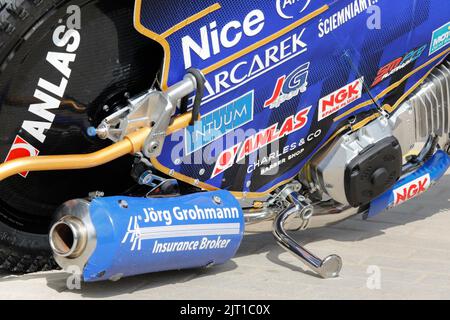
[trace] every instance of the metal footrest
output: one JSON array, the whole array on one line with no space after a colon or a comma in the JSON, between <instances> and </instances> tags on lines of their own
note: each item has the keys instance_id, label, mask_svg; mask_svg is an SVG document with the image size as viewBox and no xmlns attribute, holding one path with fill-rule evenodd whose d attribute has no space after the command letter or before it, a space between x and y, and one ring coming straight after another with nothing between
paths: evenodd
<instances>
[{"instance_id":1,"label":"metal footrest","mask_svg":"<svg viewBox=\"0 0 450 320\"><path fill-rule=\"evenodd\" d=\"M323 278L333 278L338 277L342 267L342 259L336 255L331 255L322 260L303 247L288 235L284 227L286 221L292 216L299 215L303 218L309 219L312 215L312 206L304 203L298 195L295 193L290 196L291 201L293 201L292 205L280 213L275 219L273 227L273 234L279 245L299 259L315 272Z\"/></svg>"}]
</instances>

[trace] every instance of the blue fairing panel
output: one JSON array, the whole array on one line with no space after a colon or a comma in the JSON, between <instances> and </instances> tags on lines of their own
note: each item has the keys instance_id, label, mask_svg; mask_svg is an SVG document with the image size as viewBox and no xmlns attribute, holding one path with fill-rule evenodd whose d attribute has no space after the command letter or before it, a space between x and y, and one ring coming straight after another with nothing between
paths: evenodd
<instances>
[{"instance_id":1,"label":"blue fairing panel","mask_svg":"<svg viewBox=\"0 0 450 320\"><path fill-rule=\"evenodd\" d=\"M372 119L377 107L382 107L389 113L395 112L399 104L449 52L450 1L432 0L415 1L365 0L312 1L258 0L237 1L233 0L173 1L138 0L136 4L135 26L138 30L161 44L165 50L165 60L161 81L163 89L181 80L190 67L202 70L207 79L207 88L201 109L202 118L195 126L178 131L167 138L162 155L151 161L158 169L179 179L206 189L226 189L238 195L262 195L295 176L317 151L339 130L347 128L350 116L360 123Z\"/></svg>"}]
</instances>

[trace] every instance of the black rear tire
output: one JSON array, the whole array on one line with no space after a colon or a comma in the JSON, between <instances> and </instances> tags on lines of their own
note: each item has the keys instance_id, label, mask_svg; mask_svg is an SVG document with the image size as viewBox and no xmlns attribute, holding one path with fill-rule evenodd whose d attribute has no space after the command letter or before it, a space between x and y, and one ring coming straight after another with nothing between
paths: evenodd
<instances>
[{"instance_id":1,"label":"black rear tire","mask_svg":"<svg viewBox=\"0 0 450 320\"><path fill-rule=\"evenodd\" d=\"M4 98L14 84L21 83L25 86L32 87L36 81L31 77L10 81L18 64L27 59L31 60L33 35L37 34L37 42L43 38L40 29L52 29L52 24L45 25L44 20L59 19L56 13L72 4L76 4L88 7L90 2L95 11L102 11L106 5L110 15L97 19L110 25L104 29L112 32L104 35L104 46L98 37L102 30L93 35L96 39L88 39L87 49L90 53L81 55L83 60L80 73L72 77L71 90L66 98L80 103L87 111L77 114L69 109L57 111L57 119L48 134L45 146L41 145L41 155L93 152L105 146L105 142L98 141L86 136L86 126L95 126L105 115L103 108L106 104L114 106L115 99L123 98L124 94L136 94L148 88L160 67L158 63L148 68L149 61L160 59L161 52L154 51L161 49L133 30L133 0L0 0L0 122L4 120L8 125L0 125L0 164L6 158L6 154L16 133L22 135L19 124L11 124L10 118L20 118L20 112L26 113L33 93L20 94L13 98ZM125 192L131 185L129 174L131 159L123 159L118 162L91 171L59 173L33 173L26 179L14 177L0 183L0 269L16 273L26 273L54 269L56 265L51 255L47 233L52 219L52 214L60 203L75 198L85 197L89 192L98 190L105 191L107 195ZM99 64L99 57L95 55L95 43L99 43L104 58L110 65L93 68L90 79L85 77L90 74L89 63ZM92 14L88 12L86 20L87 28L94 28L89 25ZM98 88L98 96L94 83L106 83L103 87ZM116 50L119 46L137 49L119 49L116 57ZM21 54L15 54L21 47L26 47ZM32 63L27 64L34 69L40 69ZM118 35L110 37L111 33L117 31ZM18 123L30 119L16 119ZM47 188L48 192L38 191ZM19 110L19 116L13 114ZM8 108L14 111L4 111ZM33 80L29 83L24 80Z\"/></svg>"}]
</instances>

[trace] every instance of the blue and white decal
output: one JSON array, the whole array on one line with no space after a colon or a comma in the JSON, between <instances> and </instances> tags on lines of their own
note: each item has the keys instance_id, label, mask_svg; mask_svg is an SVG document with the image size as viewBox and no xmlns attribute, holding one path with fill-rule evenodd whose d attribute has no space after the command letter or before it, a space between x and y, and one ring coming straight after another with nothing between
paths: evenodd
<instances>
[{"instance_id":1,"label":"blue and white decal","mask_svg":"<svg viewBox=\"0 0 450 320\"><path fill-rule=\"evenodd\" d=\"M228 133L243 126L253 120L254 108L254 91L251 91L231 102L214 110L207 114L202 116L200 120L196 122L194 126L191 126L185 129L185 142L186 154L190 154L198 150Z\"/></svg>"},{"instance_id":2,"label":"blue and white decal","mask_svg":"<svg viewBox=\"0 0 450 320\"><path fill-rule=\"evenodd\" d=\"M433 31L431 44L430 45L430 52L429 54L431 55L441 50L445 47L450 44L450 22L448 22L441 27Z\"/></svg>"},{"instance_id":3,"label":"blue and white decal","mask_svg":"<svg viewBox=\"0 0 450 320\"><path fill-rule=\"evenodd\" d=\"M97 245L84 269L83 274L85 281L97 281L109 279L116 275L127 276L167 270L175 270L205 266L224 263L233 257L238 249L243 238L245 222L242 210L238 202L231 193L224 191L217 191L170 198L150 198L110 197L94 199L90 205L91 220L97 235ZM127 206L119 206L122 202L127 202Z\"/></svg>"}]
</instances>

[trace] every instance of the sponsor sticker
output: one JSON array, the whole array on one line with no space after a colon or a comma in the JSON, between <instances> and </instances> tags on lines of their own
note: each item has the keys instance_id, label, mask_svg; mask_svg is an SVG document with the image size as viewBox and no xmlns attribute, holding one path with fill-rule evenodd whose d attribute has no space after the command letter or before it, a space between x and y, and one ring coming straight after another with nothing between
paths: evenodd
<instances>
[{"instance_id":1,"label":"sponsor sticker","mask_svg":"<svg viewBox=\"0 0 450 320\"><path fill-rule=\"evenodd\" d=\"M429 55L431 55L442 49L447 46L450 42L450 22L446 23L446 24L439 28L434 31L433 30L432 38L430 46L430 51Z\"/></svg>"},{"instance_id":2,"label":"sponsor sticker","mask_svg":"<svg viewBox=\"0 0 450 320\"><path fill-rule=\"evenodd\" d=\"M293 19L296 14L304 12L308 7L311 2L311 0L275 0L276 8L278 15L282 18L287 20L292 19Z\"/></svg>"},{"instance_id":3,"label":"sponsor sticker","mask_svg":"<svg viewBox=\"0 0 450 320\"><path fill-rule=\"evenodd\" d=\"M323 98L319 101L318 120L320 121L334 114L340 110L346 107L353 102L361 98L362 97L364 77L362 77L343 87Z\"/></svg>"},{"instance_id":4,"label":"sponsor sticker","mask_svg":"<svg viewBox=\"0 0 450 320\"><path fill-rule=\"evenodd\" d=\"M153 240L153 249L152 253L166 253L180 251L194 251L210 249L223 249L227 247L231 240L222 239L221 236L240 235L241 224L237 220L240 216L238 208L232 207L204 208L196 205L190 209L183 209L180 207L175 207L169 210L156 210L151 208L143 209L143 214L130 217L127 230L121 242L123 244L131 243L131 251L142 251L142 242L148 240ZM206 245L209 241L207 236L216 236L215 248ZM175 239L188 239L194 237L203 237L202 241L175 241ZM174 239L172 243L169 247L163 242L169 239ZM177 224L181 222L185 223L194 221L198 223L184 224ZM212 223L209 221L224 221L220 223Z\"/></svg>"},{"instance_id":5,"label":"sponsor sticker","mask_svg":"<svg viewBox=\"0 0 450 320\"><path fill-rule=\"evenodd\" d=\"M369 8L378 2L378 0L362 0L358 1L352 1L346 6L337 12L326 18L320 20L318 27L319 33L319 38L322 38L327 35L338 29L350 21L362 14L367 12Z\"/></svg>"},{"instance_id":6,"label":"sponsor sticker","mask_svg":"<svg viewBox=\"0 0 450 320\"><path fill-rule=\"evenodd\" d=\"M218 157L211 179L231 168L235 164L262 148L275 142L282 138L302 129L308 124L311 107L299 111L296 115L292 115L285 120L282 125L276 123L269 127L248 138L244 141L222 152Z\"/></svg>"},{"instance_id":7,"label":"sponsor sticker","mask_svg":"<svg viewBox=\"0 0 450 320\"><path fill-rule=\"evenodd\" d=\"M248 13L242 21L233 20L221 26L216 20L200 28L200 43L188 34L181 39L185 68L188 69L196 64L196 60L200 59L207 62L211 57L219 55L223 51L238 46L243 39L255 37L263 31L266 21L264 13L261 10L257 9Z\"/></svg>"},{"instance_id":8,"label":"sponsor sticker","mask_svg":"<svg viewBox=\"0 0 450 320\"><path fill-rule=\"evenodd\" d=\"M274 70L282 68L282 65L305 53L308 49L308 45L304 40L306 28L298 30L289 37L279 41L273 45L265 49L245 56L240 60L229 64L225 66L218 71L206 75L207 81L205 84L205 95L203 103L208 103L233 91L248 84L250 82Z\"/></svg>"},{"instance_id":9,"label":"sponsor sticker","mask_svg":"<svg viewBox=\"0 0 450 320\"><path fill-rule=\"evenodd\" d=\"M39 150L37 149L29 143L24 139L18 135L17 135L5 160L5 162L6 162L21 158L38 156L39 154ZM27 178L29 172L23 172L18 174L24 178Z\"/></svg>"},{"instance_id":10,"label":"sponsor sticker","mask_svg":"<svg viewBox=\"0 0 450 320\"><path fill-rule=\"evenodd\" d=\"M283 103L292 99L307 90L308 81L309 67L310 63L308 62L299 67L292 72L288 75L283 76L278 79L273 92L272 97L265 101L264 108L268 108L272 109L277 108Z\"/></svg>"},{"instance_id":11,"label":"sponsor sticker","mask_svg":"<svg viewBox=\"0 0 450 320\"><path fill-rule=\"evenodd\" d=\"M394 205L392 206L397 206L402 204L416 197L425 192L430 188L431 184L431 178L429 174L420 177L394 190Z\"/></svg>"},{"instance_id":12,"label":"sponsor sticker","mask_svg":"<svg viewBox=\"0 0 450 320\"><path fill-rule=\"evenodd\" d=\"M303 137L298 141L292 142L291 144L287 145L282 148L278 148L276 151L266 155L261 155L256 159L251 161L247 169L248 174L252 173L257 170L259 170L260 175L274 175L274 171L278 169L282 165L288 162L293 160L303 154L305 150L303 147L308 143L310 143L321 136L323 130L319 129L305 137Z\"/></svg>"},{"instance_id":13,"label":"sponsor sticker","mask_svg":"<svg viewBox=\"0 0 450 320\"><path fill-rule=\"evenodd\" d=\"M419 59L422 55L428 45L425 45L417 49L412 50L402 57L400 57L390 62L384 66L379 70L375 79L371 87L373 87L379 84L407 66Z\"/></svg>"},{"instance_id":14,"label":"sponsor sticker","mask_svg":"<svg viewBox=\"0 0 450 320\"><path fill-rule=\"evenodd\" d=\"M203 116L200 121L197 121L194 126L191 126L185 129L185 146L186 154L190 154L200 149L210 143L216 140L230 132L252 121L254 112L254 91L251 91L231 102Z\"/></svg>"},{"instance_id":15,"label":"sponsor sticker","mask_svg":"<svg viewBox=\"0 0 450 320\"><path fill-rule=\"evenodd\" d=\"M47 80L43 76L39 78L33 97L40 102L29 105L28 111L25 116L28 119L32 116L38 120L24 120L20 128L35 140L43 144L47 138L47 131L50 130L56 117L55 111L59 108L66 91L72 72L72 68L73 64L76 60L77 52L81 42L81 33L78 31L81 27L81 8L75 5L70 5L66 11L68 16L66 21L60 20L60 24L55 27L52 36L54 48L47 52L45 61L49 71L58 73L57 82L51 82ZM29 156L35 156L40 152L18 135L6 160L19 159L18 155ZM29 173L22 173L21 176L26 177Z\"/></svg>"}]
</instances>

